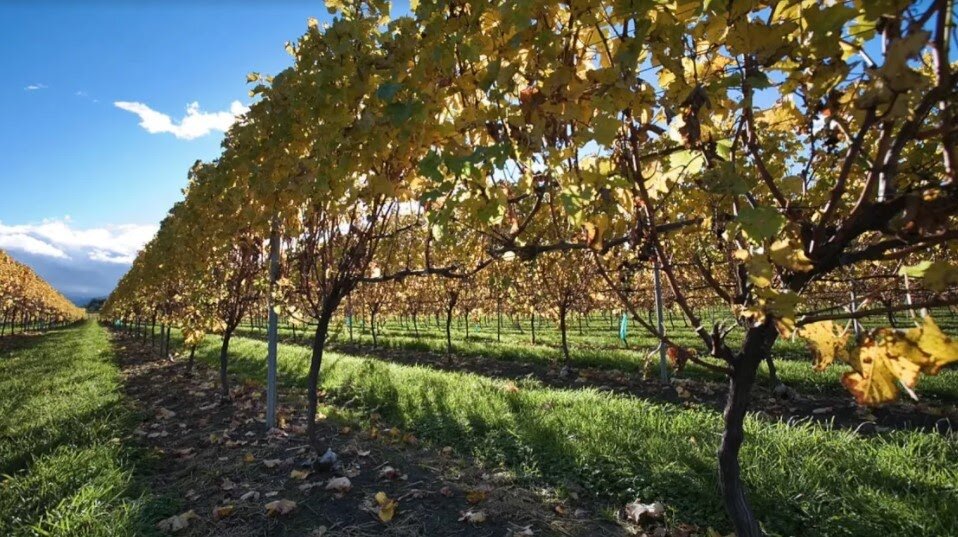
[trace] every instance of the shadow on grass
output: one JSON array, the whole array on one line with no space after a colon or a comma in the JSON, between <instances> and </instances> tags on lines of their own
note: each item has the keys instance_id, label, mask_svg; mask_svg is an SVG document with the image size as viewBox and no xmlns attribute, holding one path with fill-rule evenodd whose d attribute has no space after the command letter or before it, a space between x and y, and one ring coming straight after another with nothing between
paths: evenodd
<instances>
[{"instance_id":1,"label":"shadow on grass","mask_svg":"<svg viewBox=\"0 0 958 537\"><path fill-rule=\"evenodd\" d=\"M332 402L350 401L367 414L377 411L387 422L409 430L438 447L448 445L475 456L485 467L510 469L528 483L542 483L593 497L614 507L634 499L665 501L675 519L727 531L729 527L718 494L714 454L722 428L719 413L582 389L574 390L546 389L519 380L517 391L508 384L474 375L330 354L323 370L323 386ZM766 529L774 535L958 535L958 443L938 435L915 432L897 432L867 438L817 425L789 426L748 418L748 437L741 460L753 503ZM265 344L244 339L233 354L234 371L264 377ZM284 347L280 351L281 383L302 386L308 362L309 349ZM208 342L203 353L203 360L216 360L216 342Z\"/></svg>"}]
</instances>

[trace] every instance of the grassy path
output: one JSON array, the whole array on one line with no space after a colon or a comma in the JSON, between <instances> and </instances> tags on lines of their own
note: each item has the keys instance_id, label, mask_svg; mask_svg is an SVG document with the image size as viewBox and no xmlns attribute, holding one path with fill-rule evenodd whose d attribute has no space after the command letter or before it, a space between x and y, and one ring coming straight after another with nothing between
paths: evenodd
<instances>
[{"instance_id":1,"label":"grassy path","mask_svg":"<svg viewBox=\"0 0 958 537\"><path fill-rule=\"evenodd\" d=\"M537 328L536 345L531 344L528 326L520 333L509 323L504 323L501 341L497 341L495 324L487 324L481 328L473 326L467 339L462 326L452 326L452 348L456 355L511 363L548 364L562 361L560 335L554 324L543 324ZM576 367L589 367L634 375L647 367L649 375L657 375L657 357L647 364L645 360L656 347L657 341L633 325L629 338L629 349L617 339L617 328L610 327L607 320L593 318L580 334L574 324L568 335L572 365ZM373 347L369 327L354 326L352 339L343 324L334 326L330 346L374 352L387 348L400 352L428 352L439 355L445 354L445 332L430 319L424 319L415 330L391 318L378 329L377 347ZM841 364L835 364L824 372L813 371L811 355L802 341L779 339L775 344L773 351L780 380L805 395L825 394L848 396L840 382L840 376L850 368ZM951 369L934 376L923 377L917 390L921 397L948 403L958 402L958 369ZM280 329L280 340L293 344L310 345L313 334L310 327L291 328L283 325ZM691 329L678 322L667 328L673 340L697 348L702 344ZM683 376L699 380L726 381L720 376L695 364L688 364ZM946 334L958 334L958 318L946 312L935 317ZM261 339L265 338L265 329L243 325L237 331L238 335ZM757 372L762 385L772 385L764 363ZM888 326L883 317L879 319L866 319L866 326ZM740 341L740 330L730 335L730 343L735 344ZM899 318L900 326L907 326L909 321Z\"/></svg>"},{"instance_id":2,"label":"grassy path","mask_svg":"<svg viewBox=\"0 0 958 537\"><path fill-rule=\"evenodd\" d=\"M156 530L144 521L150 518L153 502L139 491L133 473L135 452L126 447L126 438L135 423L135 416L122 397L119 375L105 330L91 320L78 325L43 335L4 340L0 349L0 512L0 536L33 535L92 536L150 535Z\"/></svg>"},{"instance_id":3,"label":"grassy path","mask_svg":"<svg viewBox=\"0 0 958 537\"><path fill-rule=\"evenodd\" d=\"M662 404L590 390L547 389L535 382L513 384L466 373L445 372L331 353L324 364L323 387L332 401L348 401L360 418L376 411L385 419L440 445L451 445L493 467L507 467L527 479L561 485L571 492L592 494L616 506L635 498L665 501L676 520L727 529L728 525L717 494L714 454L721 428L721 415L711 410ZM902 535L958 535L958 444L953 436L901 431L866 437L817 425L790 426L751 418L747 422L748 440L741 459L752 499L766 529L775 535L841 536ZM232 371L257 379L264 377L265 343L238 337L231 348ZM308 348L285 345L280 351L280 376L287 385L303 387L309 352ZM200 359L215 362L220 344L211 337L198 352Z\"/></svg>"}]
</instances>

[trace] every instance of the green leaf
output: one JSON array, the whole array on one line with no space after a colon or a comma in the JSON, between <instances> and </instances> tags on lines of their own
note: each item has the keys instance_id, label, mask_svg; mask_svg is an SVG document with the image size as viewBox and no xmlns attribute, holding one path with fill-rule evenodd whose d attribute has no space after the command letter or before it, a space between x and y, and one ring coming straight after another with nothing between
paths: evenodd
<instances>
[{"instance_id":1,"label":"green leaf","mask_svg":"<svg viewBox=\"0 0 958 537\"><path fill-rule=\"evenodd\" d=\"M705 161L700 151L684 150L673 153L669 158L670 165L673 170L679 169L687 174L693 175L699 172L704 167Z\"/></svg>"},{"instance_id":2,"label":"green leaf","mask_svg":"<svg viewBox=\"0 0 958 537\"><path fill-rule=\"evenodd\" d=\"M706 171L702 177L702 184L705 190L718 194L743 194L749 191L749 185L739 174L735 172L731 163L727 162L720 162L717 166Z\"/></svg>"},{"instance_id":3,"label":"green leaf","mask_svg":"<svg viewBox=\"0 0 958 537\"><path fill-rule=\"evenodd\" d=\"M430 150L428 154L421 160L418 167L420 174L427 178L439 181L442 179L442 174L439 168L442 161L441 157L434 150Z\"/></svg>"},{"instance_id":4,"label":"green leaf","mask_svg":"<svg viewBox=\"0 0 958 537\"><path fill-rule=\"evenodd\" d=\"M958 284L958 266L953 265L946 261L930 261L926 260L915 265L902 267L900 270L900 274L916 278L921 278L923 285L933 291L940 292L945 290L950 286Z\"/></svg>"},{"instance_id":5,"label":"green leaf","mask_svg":"<svg viewBox=\"0 0 958 537\"><path fill-rule=\"evenodd\" d=\"M614 141L619 129L621 126L621 121L613 116L599 115L592 120L593 139L600 144L605 145L609 145Z\"/></svg>"},{"instance_id":6,"label":"green leaf","mask_svg":"<svg viewBox=\"0 0 958 537\"><path fill-rule=\"evenodd\" d=\"M399 125L405 122L411 118L415 108L409 103L405 103L393 102L386 106L386 114L390 122L395 125Z\"/></svg>"},{"instance_id":7,"label":"green leaf","mask_svg":"<svg viewBox=\"0 0 958 537\"><path fill-rule=\"evenodd\" d=\"M752 240L758 242L777 236L784 224L784 217L775 210L769 207L747 207L742 209L736 219L739 223L744 233Z\"/></svg>"},{"instance_id":8,"label":"green leaf","mask_svg":"<svg viewBox=\"0 0 958 537\"><path fill-rule=\"evenodd\" d=\"M723 139L716 142L716 153L723 159L727 161L731 159L731 148L733 144L731 139Z\"/></svg>"},{"instance_id":9,"label":"green leaf","mask_svg":"<svg viewBox=\"0 0 958 537\"><path fill-rule=\"evenodd\" d=\"M378 98L387 102L392 102L397 94L402 88L401 84L393 82L388 82L380 85L376 93Z\"/></svg>"}]
</instances>

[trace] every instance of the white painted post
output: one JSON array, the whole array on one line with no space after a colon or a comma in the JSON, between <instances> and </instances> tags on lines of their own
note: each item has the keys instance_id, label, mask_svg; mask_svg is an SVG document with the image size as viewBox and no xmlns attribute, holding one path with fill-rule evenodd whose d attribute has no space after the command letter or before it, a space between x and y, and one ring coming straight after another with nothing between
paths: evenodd
<instances>
[{"instance_id":1,"label":"white painted post","mask_svg":"<svg viewBox=\"0 0 958 537\"><path fill-rule=\"evenodd\" d=\"M856 288L853 283L851 290L851 312L855 314L858 310ZM853 320L853 324L854 332L857 339L861 335L861 327L859 322L857 318Z\"/></svg>"},{"instance_id":2,"label":"white painted post","mask_svg":"<svg viewBox=\"0 0 958 537\"><path fill-rule=\"evenodd\" d=\"M665 335L663 309L662 286L660 276L660 267L657 258L654 262L654 270L655 304L657 316L658 331L661 335ZM669 383L669 375L666 354L666 349L664 344L660 339L658 348L660 361L660 367L661 379L663 383Z\"/></svg>"},{"instance_id":3,"label":"white painted post","mask_svg":"<svg viewBox=\"0 0 958 537\"><path fill-rule=\"evenodd\" d=\"M905 294L906 302L909 307L908 312L909 317L913 319L915 316L914 311L911 306L913 305L911 292L910 291L910 286L908 274L904 274L904 278Z\"/></svg>"}]
</instances>

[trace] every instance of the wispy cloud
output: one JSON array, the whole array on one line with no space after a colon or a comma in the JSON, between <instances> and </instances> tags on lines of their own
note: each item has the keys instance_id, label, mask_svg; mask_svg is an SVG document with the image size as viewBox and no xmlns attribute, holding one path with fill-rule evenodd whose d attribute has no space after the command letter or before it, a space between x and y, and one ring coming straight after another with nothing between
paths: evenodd
<instances>
[{"instance_id":1,"label":"wispy cloud","mask_svg":"<svg viewBox=\"0 0 958 537\"><path fill-rule=\"evenodd\" d=\"M130 264L138 251L156 233L157 225L123 225L82 229L74 228L70 219L66 218L46 220L39 224L9 225L0 224L0 248L62 259L86 259L99 262L125 264Z\"/></svg>"},{"instance_id":2,"label":"wispy cloud","mask_svg":"<svg viewBox=\"0 0 958 537\"><path fill-rule=\"evenodd\" d=\"M36 84L31 84L25 87L24 88L25 91L35 91L45 89L49 86L46 85L41 83L34 83Z\"/></svg>"},{"instance_id":3,"label":"wispy cloud","mask_svg":"<svg viewBox=\"0 0 958 537\"><path fill-rule=\"evenodd\" d=\"M174 121L170 116L154 110L144 103L136 102L117 101L113 104L118 108L138 115L141 121L139 125L151 134L162 133L170 133L181 139L190 140L204 136L214 131L224 132L236 121L237 117L248 112L249 108L238 101L232 102L229 111L211 112L202 111L198 102L191 102L186 109L186 115L178 121Z\"/></svg>"}]
</instances>

